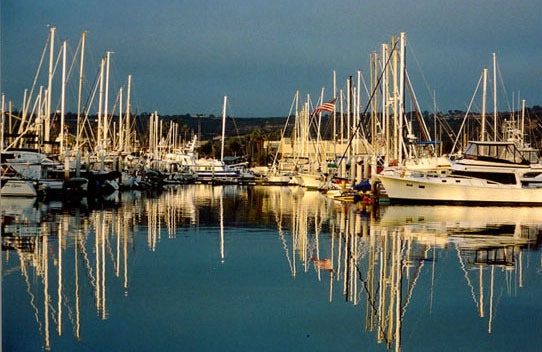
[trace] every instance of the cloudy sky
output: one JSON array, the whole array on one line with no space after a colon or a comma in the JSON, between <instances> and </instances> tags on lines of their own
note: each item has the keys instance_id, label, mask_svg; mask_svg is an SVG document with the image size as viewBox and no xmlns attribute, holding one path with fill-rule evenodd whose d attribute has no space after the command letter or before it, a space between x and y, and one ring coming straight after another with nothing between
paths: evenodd
<instances>
[{"instance_id":1,"label":"cloudy sky","mask_svg":"<svg viewBox=\"0 0 542 352\"><path fill-rule=\"evenodd\" d=\"M499 110L507 110L520 97L526 100L527 106L542 105L542 22L540 16L542 5L539 0L502 1L498 0L401 1L397 0L152 0L90 0L1 0L1 89L16 110L22 105L24 90L32 87L51 26L56 28L56 51L65 39L68 44L68 62L72 61L83 31L88 31L85 59L85 86L89 97L100 61L107 51L112 51L110 92L126 85L128 74L133 76L132 95L133 109L139 112L157 111L163 115L171 114L200 113L220 115L224 95L228 95L228 114L237 117L287 116L296 90L316 102L323 87L326 100L332 98L333 70L337 73L338 88L344 87L346 78L360 70L368 82L369 55L401 32L406 32L408 71L422 109L432 111L434 91L439 111L452 109L466 110L484 67L492 68L492 53L496 52L498 63ZM78 63L69 83L68 110L76 110ZM37 85L47 86L47 60L38 77ZM59 83L52 90L60 91Z\"/></svg>"}]
</instances>

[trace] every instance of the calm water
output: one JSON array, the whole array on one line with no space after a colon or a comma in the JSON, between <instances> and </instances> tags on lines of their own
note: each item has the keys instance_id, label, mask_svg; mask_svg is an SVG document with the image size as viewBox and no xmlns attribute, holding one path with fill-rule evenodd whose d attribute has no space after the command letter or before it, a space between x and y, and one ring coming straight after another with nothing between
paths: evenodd
<instances>
[{"instance_id":1,"label":"calm water","mask_svg":"<svg viewBox=\"0 0 542 352\"><path fill-rule=\"evenodd\" d=\"M252 187L191 185L168 189L159 195L124 194L99 207L34 204L27 201L2 199L3 226L2 269L2 346L4 351L386 351L482 351L539 350L542 343L542 257L540 253L542 209L532 208L432 207L394 206L366 209L330 200L318 193L285 187Z\"/></svg>"}]
</instances>

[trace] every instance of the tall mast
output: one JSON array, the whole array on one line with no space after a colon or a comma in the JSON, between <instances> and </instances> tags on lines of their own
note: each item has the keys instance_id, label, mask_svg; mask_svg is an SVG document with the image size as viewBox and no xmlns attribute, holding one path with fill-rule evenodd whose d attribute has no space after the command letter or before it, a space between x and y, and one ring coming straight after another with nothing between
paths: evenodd
<instances>
[{"instance_id":1,"label":"tall mast","mask_svg":"<svg viewBox=\"0 0 542 352\"><path fill-rule=\"evenodd\" d=\"M381 57L382 75L382 125L385 143L385 150L384 154L386 165L389 161L391 149L391 140L389 114L388 103L389 105L389 87L388 78L389 68L386 62L388 59L389 52L389 48L388 44L384 43L382 45L382 57Z\"/></svg>"},{"instance_id":2,"label":"tall mast","mask_svg":"<svg viewBox=\"0 0 542 352\"><path fill-rule=\"evenodd\" d=\"M352 133L351 126L351 108L352 86L352 76L349 76L347 80L347 108L346 106L347 112L347 127L346 125L348 138L350 138ZM352 148L351 147L351 143L349 143L348 146L348 150L347 157L348 155L348 160L350 160Z\"/></svg>"},{"instance_id":3,"label":"tall mast","mask_svg":"<svg viewBox=\"0 0 542 352\"><path fill-rule=\"evenodd\" d=\"M55 31L55 27L50 27L50 48L49 67L48 78L47 99L47 103L45 121L44 125L45 129L44 138L46 142L50 142L50 129L51 107L52 85L53 75L54 53L54 45ZM49 152L50 145L47 149Z\"/></svg>"},{"instance_id":4,"label":"tall mast","mask_svg":"<svg viewBox=\"0 0 542 352\"><path fill-rule=\"evenodd\" d=\"M320 131L321 122L321 118L322 114L321 111L318 115L317 135L316 138L316 145L317 159L319 159L320 155L319 151L320 145L320 137L321 129ZM325 89L323 86L321 90L320 100L320 104L323 104L324 102L324 93ZM309 129L310 131L310 127L309 125Z\"/></svg>"},{"instance_id":5,"label":"tall mast","mask_svg":"<svg viewBox=\"0 0 542 352\"><path fill-rule=\"evenodd\" d=\"M221 162L223 162L224 154L224 148L225 140L224 142L225 136L226 116L227 96L224 96L223 110L222 115L222 133L221 152Z\"/></svg>"},{"instance_id":6,"label":"tall mast","mask_svg":"<svg viewBox=\"0 0 542 352\"><path fill-rule=\"evenodd\" d=\"M4 112L5 104L5 96L2 92L1 97L1 114L0 119L1 117L0 126L0 152L3 152L4 148L4 124L5 110Z\"/></svg>"},{"instance_id":7,"label":"tall mast","mask_svg":"<svg viewBox=\"0 0 542 352\"><path fill-rule=\"evenodd\" d=\"M125 127L126 125L125 131L126 135L125 142L126 148L125 146L125 151L130 152L131 150L131 129L130 112L131 104L130 100L131 88L131 80L132 76L128 75L127 91L126 104L126 108Z\"/></svg>"},{"instance_id":8,"label":"tall mast","mask_svg":"<svg viewBox=\"0 0 542 352\"><path fill-rule=\"evenodd\" d=\"M60 136L60 153L61 155L65 154L64 143L64 135L65 113L65 99L66 77L66 53L67 41L64 41L62 47L62 74L61 97L61 109L60 124L61 122L60 129L61 127Z\"/></svg>"},{"instance_id":9,"label":"tall mast","mask_svg":"<svg viewBox=\"0 0 542 352\"><path fill-rule=\"evenodd\" d=\"M360 129L356 127L361 125L361 72L359 69L357 72L357 89L356 94L357 92L356 104L356 108L355 110L356 114L356 118L354 126L356 133L356 154L360 153L360 137L361 129Z\"/></svg>"},{"instance_id":10,"label":"tall mast","mask_svg":"<svg viewBox=\"0 0 542 352\"><path fill-rule=\"evenodd\" d=\"M103 143L102 139L103 133L103 123L104 125L102 113L103 105L103 87L104 69L105 59L103 58L101 59L100 68L100 81L99 90L98 113L98 120L97 143L97 148L99 149L103 149Z\"/></svg>"},{"instance_id":11,"label":"tall mast","mask_svg":"<svg viewBox=\"0 0 542 352\"><path fill-rule=\"evenodd\" d=\"M124 128L123 120L124 118L122 112L123 114L123 87L120 87L119 90L119 127L118 138L116 145L116 149L120 151L123 151L124 143L124 135L123 126Z\"/></svg>"},{"instance_id":12,"label":"tall mast","mask_svg":"<svg viewBox=\"0 0 542 352\"><path fill-rule=\"evenodd\" d=\"M496 53L492 53L493 59L493 83L494 81L493 88L493 98L494 126L494 136L493 140L497 142L497 87L497 83L496 76L497 78L496 69Z\"/></svg>"},{"instance_id":13,"label":"tall mast","mask_svg":"<svg viewBox=\"0 0 542 352\"><path fill-rule=\"evenodd\" d=\"M399 141L399 161L402 161L402 140L403 120L405 112L404 100L405 88L405 81L406 59L406 36L405 32L400 32L400 53L399 92L399 107L398 105L399 113L399 134L400 132Z\"/></svg>"},{"instance_id":14,"label":"tall mast","mask_svg":"<svg viewBox=\"0 0 542 352\"><path fill-rule=\"evenodd\" d=\"M111 52L107 50L106 57L106 69L105 80L106 78L105 85L104 109L103 128L103 137L104 149L107 149L108 145L108 104L109 78L110 56Z\"/></svg>"},{"instance_id":15,"label":"tall mast","mask_svg":"<svg viewBox=\"0 0 542 352\"><path fill-rule=\"evenodd\" d=\"M393 131L394 149L393 151L395 159L400 162L399 156L400 144L400 133L402 133L401 124L401 117L399 116L398 101L399 96L398 85L398 56L397 43L398 41L396 36L393 35L391 45L391 57L392 93L391 100L393 115Z\"/></svg>"},{"instance_id":16,"label":"tall mast","mask_svg":"<svg viewBox=\"0 0 542 352\"><path fill-rule=\"evenodd\" d=\"M485 132L486 114L486 105L487 85L487 73L488 69L484 67L483 74L483 89L482 106L482 110L481 131L481 141L485 141L485 137L486 131Z\"/></svg>"},{"instance_id":17,"label":"tall mast","mask_svg":"<svg viewBox=\"0 0 542 352\"><path fill-rule=\"evenodd\" d=\"M379 104L378 100L379 96L377 92L370 101L371 105L371 130L372 144L375 151L377 150L376 146L378 142L380 144L384 137L381 130L380 133L380 140L377 140L377 126L379 125L377 121L378 117L378 108ZM370 77L371 83L370 82L371 91L375 91L377 83L377 79L379 75L378 64L379 58L377 52L373 52L370 56L371 66L371 73ZM380 153L383 151L379 150L378 152Z\"/></svg>"},{"instance_id":18,"label":"tall mast","mask_svg":"<svg viewBox=\"0 0 542 352\"><path fill-rule=\"evenodd\" d=\"M525 144L525 140L524 135L525 137L525 132L524 128L525 128L524 124L525 118L525 99L522 100L522 104L521 123L521 136L522 146L526 145Z\"/></svg>"},{"instance_id":19,"label":"tall mast","mask_svg":"<svg viewBox=\"0 0 542 352\"><path fill-rule=\"evenodd\" d=\"M336 112L337 108L334 108L333 111L332 115L333 121L333 138L334 158L335 158L337 153L336 150L336 137L337 131ZM336 71L334 69L333 74L333 97L336 102L337 96L336 75Z\"/></svg>"},{"instance_id":20,"label":"tall mast","mask_svg":"<svg viewBox=\"0 0 542 352\"><path fill-rule=\"evenodd\" d=\"M82 93L83 74L84 66L84 54L85 50L86 32L85 30L82 34L81 43L80 64L79 79L78 94L77 117L76 138L75 145L77 150L79 150L81 126L80 125Z\"/></svg>"}]
</instances>

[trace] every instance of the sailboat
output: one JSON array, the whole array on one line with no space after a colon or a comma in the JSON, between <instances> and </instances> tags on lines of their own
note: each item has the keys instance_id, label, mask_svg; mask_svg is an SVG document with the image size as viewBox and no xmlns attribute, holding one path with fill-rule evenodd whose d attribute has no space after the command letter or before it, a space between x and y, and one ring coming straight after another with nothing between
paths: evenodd
<instances>
[{"instance_id":1,"label":"sailboat","mask_svg":"<svg viewBox=\"0 0 542 352\"><path fill-rule=\"evenodd\" d=\"M228 165L224 162L225 134L226 120L227 96L224 96L224 99L222 115L222 127L221 150L221 154L220 159L212 158L200 158L196 160L194 165L192 166L197 175L196 182L201 183L220 183L224 184L229 183L253 183L255 178L253 173L245 168L244 165L237 165L236 167Z\"/></svg>"}]
</instances>

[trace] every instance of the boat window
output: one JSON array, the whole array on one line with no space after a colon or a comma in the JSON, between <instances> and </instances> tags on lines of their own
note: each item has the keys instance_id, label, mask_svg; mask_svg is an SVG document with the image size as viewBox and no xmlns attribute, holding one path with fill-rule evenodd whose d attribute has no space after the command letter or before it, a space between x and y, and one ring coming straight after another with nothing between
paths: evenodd
<instances>
[{"instance_id":1,"label":"boat window","mask_svg":"<svg viewBox=\"0 0 542 352\"><path fill-rule=\"evenodd\" d=\"M468 177L472 177L486 180L491 181L502 184L517 184L517 180L515 174L510 172L511 173L505 172L470 172L454 171L453 173L456 175L463 175Z\"/></svg>"}]
</instances>

